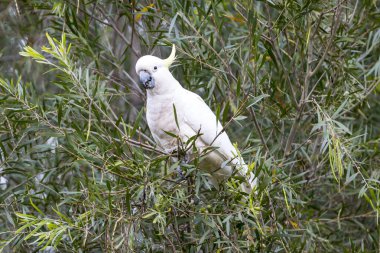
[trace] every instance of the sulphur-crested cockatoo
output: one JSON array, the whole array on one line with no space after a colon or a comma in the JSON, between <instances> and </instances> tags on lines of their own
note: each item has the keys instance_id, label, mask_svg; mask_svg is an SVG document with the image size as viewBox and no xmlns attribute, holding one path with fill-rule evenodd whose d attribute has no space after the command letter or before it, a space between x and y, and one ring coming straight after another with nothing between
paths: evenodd
<instances>
[{"instance_id":1,"label":"sulphur-crested cockatoo","mask_svg":"<svg viewBox=\"0 0 380 253\"><path fill-rule=\"evenodd\" d=\"M177 149L179 141L185 144L191 137L199 135L193 143L199 152L206 151L206 155L200 160L199 168L211 175L210 181L216 186L233 174L236 169L237 175L244 176L248 180L240 186L246 192L250 192L256 184L256 178L252 172L248 172L248 168L235 148L215 115L201 97L194 93L183 88L170 72L169 68L175 59L175 46L173 45L171 54L167 59L163 59L150 55L146 55L138 59L136 66L136 71L142 84L147 91L147 101L146 116L148 125L155 141L163 150L169 153Z\"/></svg>"}]
</instances>

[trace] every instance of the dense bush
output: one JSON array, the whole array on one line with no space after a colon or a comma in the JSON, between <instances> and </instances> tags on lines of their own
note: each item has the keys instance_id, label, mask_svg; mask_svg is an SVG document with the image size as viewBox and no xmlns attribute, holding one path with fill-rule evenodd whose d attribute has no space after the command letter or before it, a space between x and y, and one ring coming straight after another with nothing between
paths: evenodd
<instances>
[{"instance_id":1,"label":"dense bush","mask_svg":"<svg viewBox=\"0 0 380 253\"><path fill-rule=\"evenodd\" d=\"M1 138L0 195L0 249L6 252L246 252L379 252L380 165L379 144L380 10L377 1L312 1L308 0L228 1L108 1L16 0L0 3L0 134ZM205 173L197 169L197 159L181 166L188 180L180 180L170 156L157 149L147 127L144 110L145 92L137 81L134 66L140 56L150 53L166 59L172 43L176 45L178 58L172 72L184 87L201 95L223 123L249 165L259 177L258 191L245 196L232 178L218 190L208 185Z\"/></svg>"}]
</instances>

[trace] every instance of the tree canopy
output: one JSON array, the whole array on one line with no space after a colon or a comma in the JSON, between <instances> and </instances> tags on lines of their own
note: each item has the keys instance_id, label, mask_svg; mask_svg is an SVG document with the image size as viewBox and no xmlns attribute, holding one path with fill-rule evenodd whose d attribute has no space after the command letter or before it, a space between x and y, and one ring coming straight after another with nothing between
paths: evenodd
<instances>
[{"instance_id":1,"label":"tree canopy","mask_svg":"<svg viewBox=\"0 0 380 253\"><path fill-rule=\"evenodd\" d=\"M380 5L375 0L288 0L244 1L204 0L189 1L169 0L139 1L76 0L13 0L0 2L0 224L0 252L378 252L380 243L379 215L380 209L380 121ZM239 188L240 177L233 176L217 189L208 183L206 173L197 168L201 156L181 165L187 180L179 178L172 156L159 149L152 138L145 119L145 92L135 72L135 63L139 57L149 54L164 58L169 55L173 43L177 49L177 58L171 72L184 87L200 95L215 113L251 169L258 177L258 188L248 195Z\"/></svg>"}]
</instances>

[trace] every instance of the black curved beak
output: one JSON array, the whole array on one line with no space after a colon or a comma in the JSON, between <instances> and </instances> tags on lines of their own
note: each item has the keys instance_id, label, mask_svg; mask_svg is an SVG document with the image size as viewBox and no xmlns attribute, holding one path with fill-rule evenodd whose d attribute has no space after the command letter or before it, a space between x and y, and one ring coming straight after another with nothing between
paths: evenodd
<instances>
[{"instance_id":1,"label":"black curved beak","mask_svg":"<svg viewBox=\"0 0 380 253\"><path fill-rule=\"evenodd\" d=\"M151 89L155 87L155 83L153 77L146 71L140 71L139 76L140 81L142 85L143 85L145 89Z\"/></svg>"}]
</instances>

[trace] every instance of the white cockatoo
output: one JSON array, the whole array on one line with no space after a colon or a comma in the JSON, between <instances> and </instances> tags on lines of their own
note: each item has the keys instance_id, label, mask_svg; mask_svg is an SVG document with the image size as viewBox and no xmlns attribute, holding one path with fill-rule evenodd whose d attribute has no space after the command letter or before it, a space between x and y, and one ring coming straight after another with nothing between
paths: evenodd
<instances>
[{"instance_id":1,"label":"white cockatoo","mask_svg":"<svg viewBox=\"0 0 380 253\"><path fill-rule=\"evenodd\" d=\"M184 89L178 81L173 76L169 70L169 68L175 59L175 46L173 45L171 54L167 59L163 59L150 55L146 55L138 59L136 66L136 71L142 84L147 91L147 103L146 114L147 122L154 139L159 147L165 151L170 153L177 149L179 141L185 143L193 136L198 136L193 144L200 153L206 149L209 151L200 161L199 168L211 175L210 180L214 186L218 187L221 182L229 177L237 170L236 174L247 178L247 182L241 184L242 190L249 193L256 185L256 177L252 172L248 172L248 168L241 157L239 153L232 144L221 124L215 115L201 97L191 91Z\"/></svg>"}]
</instances>

